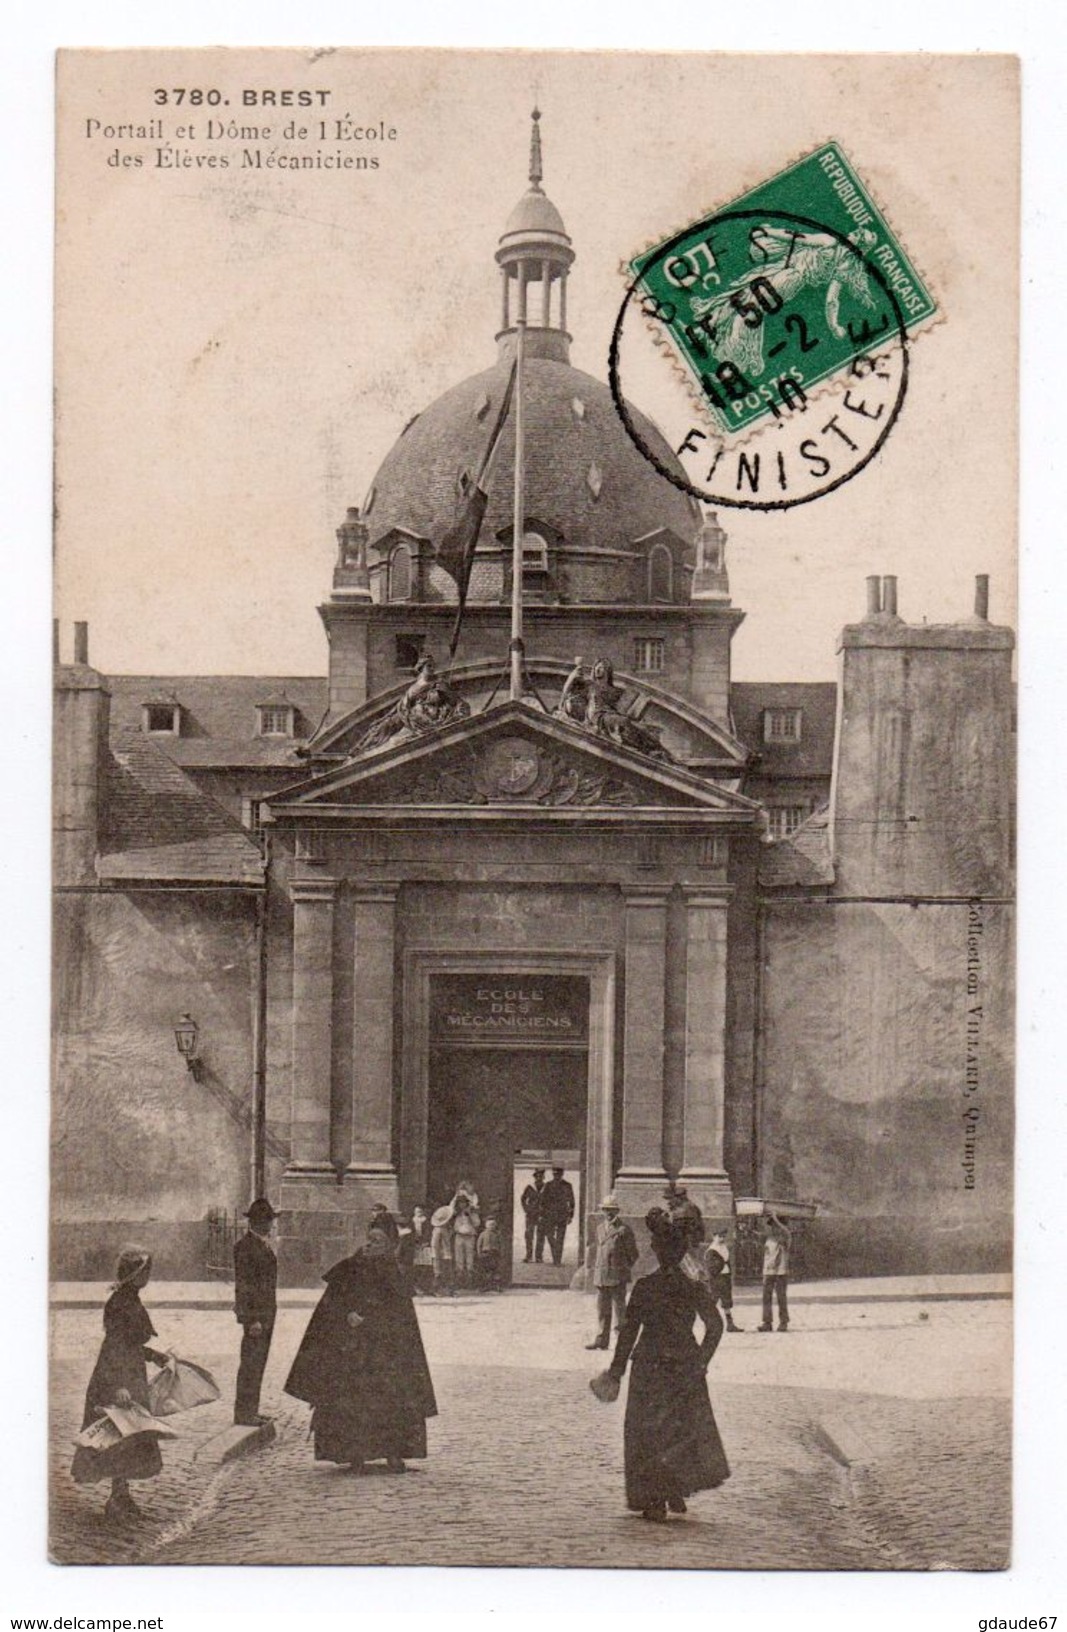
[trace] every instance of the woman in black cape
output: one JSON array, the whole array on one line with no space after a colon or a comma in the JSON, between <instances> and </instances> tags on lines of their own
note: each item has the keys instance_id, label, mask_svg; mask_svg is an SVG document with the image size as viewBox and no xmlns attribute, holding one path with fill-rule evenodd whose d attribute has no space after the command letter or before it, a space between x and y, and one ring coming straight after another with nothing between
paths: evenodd
<instances>
[{"instance_id":1,"label":"woman in black cape","mask_svg":"<svg viewBox=\"0 0 1067 1632\"><path fill-rule=\"evenodd\" d=\"M145 1249L131 1246L121 1252L112 1291L103 1309L104 1340L87 1389L82 1424L83 1430L103 1414L106 1407L136 1404L150 1410L146 1361L164 1365L168 1357L147 1346L156 1333L139 1294L147 1284L151 1273L151 1256ZM83 1446L77 1447L70 1472L79 1485L111 1479L111 1492L104 1510L109 1519L121 1522L141 1517L141 1512L129 1492L129 1481L157 1477L163 1466L157 1437L150 1434L135 1434L102 1451Z\"/></svg>"},{"instance_id":2,"label":"woman in black cape","mask_svg":"<svg viewBox=\"0 0 1067 1632\"><path fill-rule=\"evenodd\" d=\"M730 1473L708 1396L705 1372L721 1338L724 1326L705 1286L689 1278L680 1266L687 1249L686 1231L673 1224L663 1209L655 1208L645 1217L659 1269L635 1282L608 1372L620 1383L632 1352L633 1362L624 1426L626 1505L650 1520L665 1520L667 1512L685 1513L687 1496L722 1484ZM704 1326L702 1341L698 1344L693 1330L696 1315Z\"/></svg>"},{"instance_id":3,"label":"woman in black cape","mask_svg":"<svg viewBox=\"0 0 1067 1632\"><path fill-rule=\"evenodd\" d=\"M285 1385L285 1392L312 1405L315 1458L347 1465L358 1474L366 1461L385 1460L391 1472L405 1472L404 1458L423 1458L427 1455L426 1419L438 1413L416 1314L396 1263L393 1246L382 1229L371 1225L366 1246L333 1266L325 1275L326 1290L312 1316Z\"/></svg>"}]
</instances>

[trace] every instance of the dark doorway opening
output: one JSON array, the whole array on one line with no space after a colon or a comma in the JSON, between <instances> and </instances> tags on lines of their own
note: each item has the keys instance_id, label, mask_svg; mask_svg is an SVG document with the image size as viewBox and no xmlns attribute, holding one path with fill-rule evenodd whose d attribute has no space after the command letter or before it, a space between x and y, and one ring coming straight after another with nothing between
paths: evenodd
<instances>
[{"instance_id":1,"label":"dark doorway opening","mask_svg":"<svg viewBox=\"0 0 1067 1632\"><path fill-rule=\"evenodd\" d=\"M588 1057L586 1048L508 1047L504 1046L431 1048L426 1202L431 1209L450 1199L460 1181L470 1181L479 1197L483 1220L491 1210L497 1218L506 1244L513 1244L515 1158L517 1151L582 1151L586 1141ZM580 1230L580 1206L571 1233ZM510 1280L510 1262L503 1266ZM546 1268L545 1280L554 1280Z\"/></svg>"}]
</instances>

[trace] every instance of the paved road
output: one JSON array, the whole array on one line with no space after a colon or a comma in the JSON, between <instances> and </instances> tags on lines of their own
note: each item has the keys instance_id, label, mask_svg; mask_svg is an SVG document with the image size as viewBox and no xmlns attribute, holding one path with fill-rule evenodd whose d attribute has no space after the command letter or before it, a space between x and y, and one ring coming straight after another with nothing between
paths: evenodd
<instances>
[{"instance_id":1,"label":"paved road","mask_svg":"<svg viewBox=\"0 0 1067 1632\"><path fill-rule=\"evenodd\" d=\"M751 1306L740 1314L746 1333L725 1339L708 1377L733 1475L723 1489L694 1498L688 1518L655 1528L625 1514L622 1489L622 1401L605 1408L586 1389L597 1359L584 1351L592 1305L587 1298L564 1291L418 1305L441 1411L430 1427L430 1456L402 1478L375 1472L359 1479L312 1461L307 1409L279 1392L307 1310L283 1312L267 1377L264 1402L278 1411L279 1440L267 1450L217 1471L193 1460L195 1445L229 1417L225 1400L183 1419L190 1437L165 1449L166 1473L140 1493L151 1518L135 1533L112 1533L99 1516L105 1491L74 1488L65 1469L96 1342L100 1316L74 1309L55 1315L52 1553L60 1561L507 1564L744 1568L998 1568L1008 1549L1009 1307L993 1303L812 1306L786 1336L757 1334ZM233 1381L236 1327L223 1312L167 1309L155 1318L161 1340L209 1364L228 1389Z\"/></svg>"}]
</instances>

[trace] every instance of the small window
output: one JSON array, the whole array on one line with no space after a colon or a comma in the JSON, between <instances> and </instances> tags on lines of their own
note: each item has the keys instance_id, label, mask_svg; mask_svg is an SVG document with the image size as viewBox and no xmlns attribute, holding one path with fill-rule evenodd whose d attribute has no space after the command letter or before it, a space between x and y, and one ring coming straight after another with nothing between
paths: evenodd
<instances>
[{"instance_id":1,"label":"small window","mask_svg":"<svg viewBox=\"0 0 1067 1632\"><path fill-rule=\"evenodd\" d=\"M660 637L637 637L634 641L634 668L636 672L653 673L663 673L665 665L665 640Z\"/></svg>"},{"instance_id":2,"label":"small window","mask_svg":"<svg viewBox=\"0 0 1067 1632\"><path fill-rule=\"evenodd\" d=\"M807 807L803 805L770 806L767 812L769 837L775 840L785 839L798 829L809 814Z\"/></svg>"},{"instance_id":3,"label":"small window","mask_svg":"<svg viewBox=\"0 0 1067 1632\"><path fill-rule=\"evenodd\" d=\"M400 634L395 637L395 667L401 670L412 672L424 654L424 637L420 634Z\"/></svg>"},{"instance_id":4,"label":"small window","mask_svg":"<svg viewBox=\"0 0 1067 1632\"><path fill-rule=\"evenodd\" d=\"M411 599L412 589L412 558L410 549L405 545L398 545L393 550L389 560L389 601L402 601Z\"/></svg>"},{"instance_id":5,"label":"small window","mask_svg":"<svg viewBox=\"0 0 1067 1632\"><path fill-rule=\"evenodd\" d=\"M772 708L764 710L764 741L778 743L800 743L802 732L802 709L793 709Z\"/></svg>"},{"instance_id":6,"label":"small window","mask_svg":"<svg viewBox=\"0 0 1067 1632\"><path fill-rule=\"evenodd\" d=\"M241 802L241 825L256 836L262 836L262 826L261 801L258 796L243 796Z\"/></svg>"},{"instance_id":7,"label":"small window","mask_svg":"<svg viewBox=\"0 0 1067 1632\"><path fill-rule=\"evenodd\" d=\"M291 705L279 704L281 705L260 705L258 710L259 718L259 735L264 736L280 736L289 737L293 735L293 710Z\"/></svg>"},{"instance_id":8,"label":"small window","mask_svg":"<svg viewBox=\"0 0 1067 1632\"><path fill-rule=\"evenodd\" d=\"M180 706L173 702L143 704L143 728L146 733L176 735L180 734Z\"/></svg>"},{"instance_id":9,"label":"small window","mask_svg":"<svg viewBox=\"0 0 1067 1632\"><path fill-rule=\"evenodd\" d=\"M654 602L670 602L673 598L673 558L669 547L663 544L657 544L651 550L648 560L648 583L649 601Z\"/></svg>"},{"instance_id":10,"label":"small window","mask_svg":"<svg viewBox=\"0 0 1067 1632\"><path fill-rule=\"evenodd\" d=\"M523 536L523 567L524 573L538 572L543 573L548 570L548 545L544 537L536 532L525 532Z\"/></svg>"}]
</instances>

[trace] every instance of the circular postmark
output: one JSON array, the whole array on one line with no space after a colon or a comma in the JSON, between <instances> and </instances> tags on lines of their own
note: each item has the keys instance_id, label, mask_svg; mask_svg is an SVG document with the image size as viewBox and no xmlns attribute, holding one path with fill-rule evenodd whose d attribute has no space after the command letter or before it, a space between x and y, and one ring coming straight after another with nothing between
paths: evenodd
<instances>
[{"instance_id":1,"label":"circular postmark","mask_svg":"<svg viewBox=\"0 0 1067 1632\"><path fill-rule=\"evenodd\" d=\"M813 501L850 481L878 456L899 417L907 391L909 359L905 317L891 284L869 252L874 235L861 228L846 234L809 217L776 210L726 210L695 223L637 261L612 333L608 380L618 415L638 449L665 478L700 501L736 508L779 511ZM646 402L673 456L628 404L628 396Z\"/></svg>"}]
</instances>

